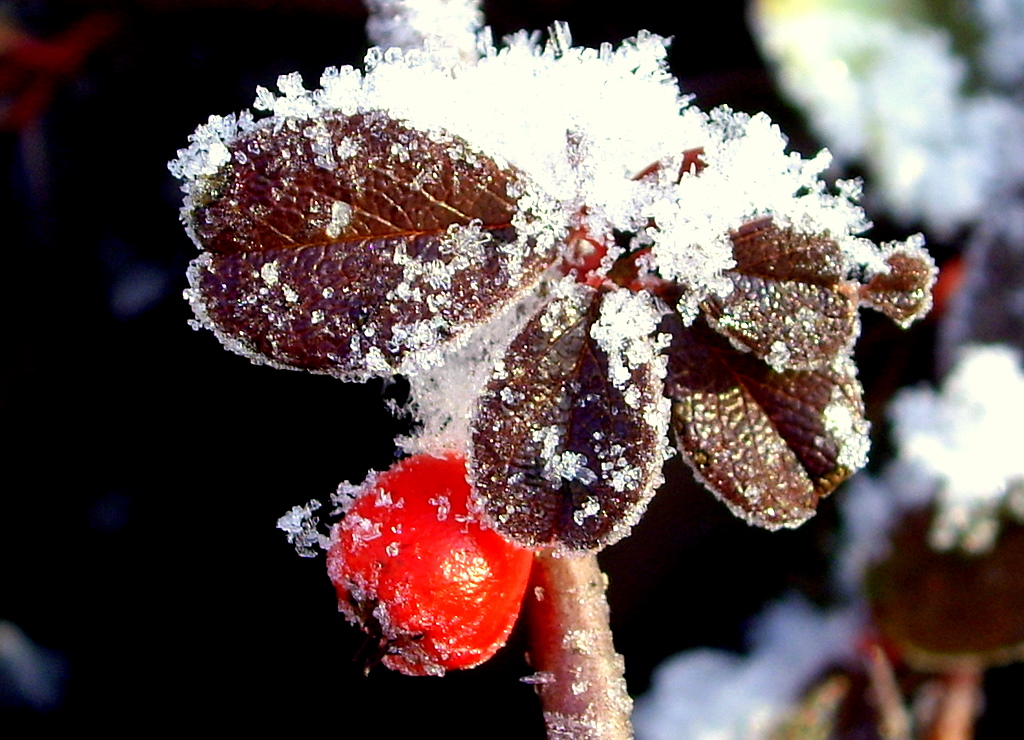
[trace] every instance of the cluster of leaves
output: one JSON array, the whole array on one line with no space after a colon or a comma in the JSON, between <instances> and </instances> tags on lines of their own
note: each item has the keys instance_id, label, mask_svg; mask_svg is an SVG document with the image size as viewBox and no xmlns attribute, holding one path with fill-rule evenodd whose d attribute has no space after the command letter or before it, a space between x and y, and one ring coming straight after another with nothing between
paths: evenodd
<instances>
[{"instance_id":1,"label":"cluster of leaves","mask_svg":"<svg viewBox=\"0 0 1024 740\"><path fill-rule=\"evenodd\" d=\"M476 507L496 530L523 545L581 551L599 549L626 534L660 483L669 427L688 464L735 513L763 527L797 526L813 513L817 500L865 463L867 426L850 351L859 329L857 306L870 305L906 325L928 309L934 266L918 244L891 245L882 255L886 268L868 273L847 258L834 238L760 217L729 233L733 266L722 274L729 286L696 297L697 317L673 310L689 286L660 276L647 248L618 249L585 229L553 231L546 222L551 205L518 168L495 160L450 132L418 130L380 110L229 121L222 152L198 173L186 173L186 157L176 164L176 173L190 180L183 219L204 253L191 264L188 297L199 319L230 348L260 362L361 380L428 364L526 296L542 296L538 307L511 339L476 403L468 452ZM704 176L705 164L692 156L676 181ZM660 177L657 164L636 177Z\"/></svg>"}]
</instances>

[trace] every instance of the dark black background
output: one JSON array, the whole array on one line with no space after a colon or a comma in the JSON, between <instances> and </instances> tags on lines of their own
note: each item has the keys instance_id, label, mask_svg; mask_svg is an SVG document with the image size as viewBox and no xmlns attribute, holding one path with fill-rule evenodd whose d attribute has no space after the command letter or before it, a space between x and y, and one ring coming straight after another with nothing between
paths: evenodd
<instances>
[{"instance_id":1,"label":"dark black background","mask_svg":"<svg viewBox=\"0 0 1024 740\"><path fill-rule=\"evenodd\" d=\"M91 12L110 12L118 30L57 93L35 129L0 137L3 361L0 365L0 414L9 437L0 446L6 477L0 496L0 618L16 622L35 643L63 654L66 671L62 701L48 712L0 705L0 730L24 728L242 731L269 728L347 736L363 730L400 738L436 728L448 738L542 737L539 709L531 689L516 680L527 672L522 633L488 665L441 679L409 678L378 669L365 679L353 658L363 638L338 615L322 560L299 560L273 523L291 506L327 496L341 479L361 480L368 468L387 468L397 425L384 409L381 385L353 386L322 377L256 367L222 349L211 334L189 329L184 271L195 250L178 222L179 192L165 165L205 117L250 106L256 85L272 86L278 74L299 69L312 87L325 65L359 64L365 49L363 10L350 0L152 2L14 2L22 26L45 39ZM785 588L800 588L817 600L827 598L826 571L835 518L832 506L800 531L771 534L747 528L693 482L677 457L666 469L670 480L633 536L601 556L611 578L613 623L632 692L643 691L655 664L674 651L701 644L739 648L746 619ZM674 37L672 68L703 108L727 102L740 110L768 110L806 154L816 149L793 112L779 101L746 30L743 3L733 0L691 5L639 0L601 10L590 1L486 3L495 36L566 19L578 44L617 42L643 28ZM929 325L906 336L869 321L864 376L873 416L896 385L930 372ZM668 20L685 6L685 24Z\"/></svg>"}]
</instances>

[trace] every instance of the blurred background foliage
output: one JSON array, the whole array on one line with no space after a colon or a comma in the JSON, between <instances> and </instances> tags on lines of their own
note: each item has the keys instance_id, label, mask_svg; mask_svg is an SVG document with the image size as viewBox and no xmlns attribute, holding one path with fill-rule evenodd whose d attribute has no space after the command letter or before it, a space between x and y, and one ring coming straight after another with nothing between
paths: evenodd
<instances>
[{"instance_id":1,"label":"blurred background foliage","mask_svg":"<svg viewBox=\"0 0 1024 740\"><path fill-rule=\"evenodd\" d=\"M397 422L386 412L385 397L401 387L345 385L330 378L254 367L188 326L191 311L181 298L186 264L196 251L178 222L179 192L165 165L205 117L249 107L257 85L272 86L278 74L299 70L311 86L326 65L359 64L365 51L364 11L356 0L37 0L0 5L0 200L3 216L3 361L0 365L0 415L9 433L0 447L9 478L0 497L0 618L22 630L21 645L33 646L46 694L25 689L16 670L0 660L0 735L17 738L26 729L203 727L233 732L268 727L346 735L370 729L388 738L437 728L446 738L543 737L538 703L519 677L527 673L522 634L485 667L436 680L409 678L377 669L366 679L353 659L363 638L339 616L322 561L297 559L274 523L289 508L391 464ZM786 589L798 589L820 603L829 598L828 557L835 540L835 507L827 500L816 518L796 532L766 533L735 520L674 457L667 468L668 483L631 537L601 555L609 575L613 626L633 694L644 691L657 662L692 645L741 648L746 620ZM644 28L673 38L671 69L703 109L726 103L738 110L767 111L805 155L820 148L795 111L780 99L749 34L743 1L687 4L680 24L677 4L640 0L610 10L579 0L493 2L484 9L496 36L568 20L577 44L616 43ZM932 375L934 319L904 333L868 316L858 354L876 439L873 467L886 459L882 405L899 386ZM986 722L994 726L1024 677L1018 668L991 672ZM901 238L915 228L874 215L874 240ZM962 233L929 244L941 264L956 252ZM622 109L592 115L643 115L622 100Z\"/></svg>"}]
</instances>

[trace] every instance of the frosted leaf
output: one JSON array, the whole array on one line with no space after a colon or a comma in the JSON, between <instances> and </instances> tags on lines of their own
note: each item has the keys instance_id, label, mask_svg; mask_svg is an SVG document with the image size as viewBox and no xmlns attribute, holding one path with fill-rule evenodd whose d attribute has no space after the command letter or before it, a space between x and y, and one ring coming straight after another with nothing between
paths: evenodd
<instances>
[{"instance_id":1,"label":"frosted leaf","mask_svg":"<svg viewBox=\"0 0 1024 740\"><path fill-rule=\"evenodd\" d=\"M521 213L507 189L523 175L468 149L466 143L442 133L426 135L379 113L335 115L312 121L289 118L279 130L270 118L229 142L232 150L250 152L246 164L230 163L192 183L186 218L205 253L191 264L189 300L200 321L215 332L226 346L254 360L279 366L327 372L352 381L397 372L414 363L430 364L443 344L490 317L535 283L554 258L550 239L542 248L535 239L519 235L512 223L530 223L530 213ZM334 141L355 142L360 154L329 169L315 164L322 134Z\"/></svg>"},{"instance_id":2,"label":"frosted leaf","mask_svg":"<svg viewBox=\"0 0 1024 740\"><path fill-rule=\"evenodd\" d=\"M293 507L284 515L277 520L277 528L285 532L288 542L293 545L300 556L308 558L317 556L320 550L326 550L329 546L329 538L318 530L319 518L313 513L321 508L320 502L314 499L305 505Z\"/></svg>"},{"instance_id":3,"label":"frosted leaf","mask_svg":"<svg viewBox=\"0 0 1024 740\"><path fill-rule=\"evenodd\" d=\"M618 383L610 379L610 359L594 334L610 294L564 280L552 301L542 308L514 339L482 395L474 418L470 474L474 484L474 505L499 533L530 548L551 546L564 551L596 550L623 537L642 513L661 480L661 466L666 456L667 400L662 397L664 365L650 336L656 326L651 322L645 335L630 331L631 341L649 343ZM630 390L636 390L635 404L625 400ZM623 343L612 343L620 352Z\"/></svg>"},{"instance_id":4,"label":"frosted leaf","mask_svg":"<svg viewBox=\"0 0 1024 740\"><path fill-rule=\"evenodd\" d=\"M674 335L668 354L667 394L673 401L672 425L680 452L701 480L737 515L750 523L770 529L798 526L815 513L816 502L866 462L868 423L864 420L860 386L849 362L813 370L777 372L751 354L738 351L700 320L686 329L670 315L662 326Z\"/></svg>"},{"instance_id":5,"label":"frosted leaf","mask_svg":"<svg viewBox=\"0 0 1024 740\"><path fill-rule=\"evenodd\" d=\"M711 325L740 349L752 351L758 358L766 359L775 370L807 370L829 364L837 354L849 352L859 331L856 294L845 280L846 267L838 243L828 238L778 228L769 218L747 224L731 234L735 266L724 273L733 285L726 295L710 294L701 305Z\"/></svg>"},{"instance_id":6,"label":"frosted leaf","mask_svg":"<svg viewBox=\"0 0 1024 740\"><path fill-rule=\"evenodd\" d=\"M882 312L904 328L927 313L932 305L931 289L937 279L938 271L932 258L923 248L924 238L919 234L903 242L895 242L883 245L882 250L885 260L885 270L877 272L860 290L862 303Z\"/></svg>"},{"instance_id":7,"label":"frosted leaf","mask_svg":"<svg viewBox=\"0 0 1024 740\"><path fill-rule=\"evenodd\" d=\"M944 382L939 392L924 389L904 390L892 402L893 433L898 447L900 459L916 467L938 485L937 511L932 543L945 549L960 544L965 536L977 530L978 520L991 520L996 516L1006 494L1024 480L1024 458L1021 454L1018 429L1024 414L1024 376L1017 351L998 345L976 345L965 348L958 364ZM993 543L975 538L976 549L985 549Z\"/></svg>"}]
</instances>

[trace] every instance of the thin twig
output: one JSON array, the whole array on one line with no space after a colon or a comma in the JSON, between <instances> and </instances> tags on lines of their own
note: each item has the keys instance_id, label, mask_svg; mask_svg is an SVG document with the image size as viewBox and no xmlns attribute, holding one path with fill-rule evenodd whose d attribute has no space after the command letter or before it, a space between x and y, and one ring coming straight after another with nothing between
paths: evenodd
<instances>
[{"instance_id":1,"label":"thin twig","mask_svg":"<svg viewBox=\"0 0 1024 740\"><path fill-rule=\"evenodd\" d=\"M530 682L537 684L550 740L626 740L633 737L631 722L632 701L627 692L624 677L624 660L615 652L609 622L609 611L605 594L607 581L594 555L558 557L545 553L537 556L527 601L531 638L531 662L537 672Z\"/></svg>"},{"instance_id":2,"label":"thin twig","mask_svg":"<svg viewBox=\"0 0 1024 740\"><path fill-rule=\"evenodd\" d=\"M870 647L870 652L866 661L870 683L870 689L878 714L879 733L884 740L909 740L911 736L911 721L903 700L896 675L892 664L885 652L879 645L875 644Z\"/></svg>"},{"instance_id":3,"label":"thin twig","mask_svg":"<svg viewBox=\"0 0 1024 740\"><path fill-rule=\"evenodd\" d=\"M971 740L974 736L974 723L981 710L983 671L979 666L969 665L949 671L941 677L942 687L935 713L934 720L927 735L927 740Z\"/></svg>"}]
</instances>

